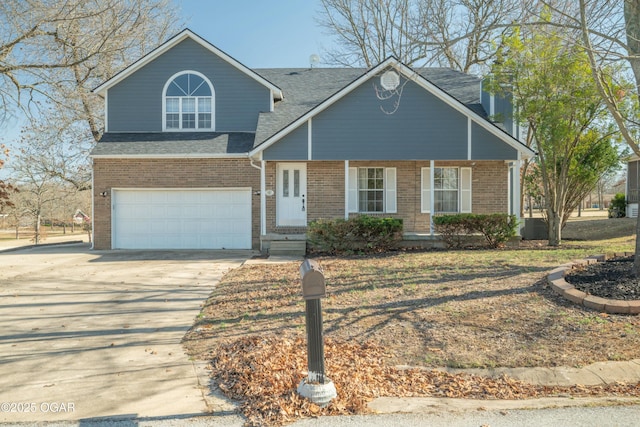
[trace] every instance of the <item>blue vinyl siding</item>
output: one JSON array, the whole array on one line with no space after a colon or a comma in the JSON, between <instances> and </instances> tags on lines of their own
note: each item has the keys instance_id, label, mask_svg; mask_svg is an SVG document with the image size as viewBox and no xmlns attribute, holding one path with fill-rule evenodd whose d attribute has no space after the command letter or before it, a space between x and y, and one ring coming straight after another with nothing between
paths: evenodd
<instances>
[{"instance_id":1,"label":"blue vinyl siding","mask_svg":"<svg viewBox=\"0 0 640 427\"><path fill-rule=\"evenodd\" d=\"M404 86L401 96L383 101L377 98L373 80L362 84L353 91L313 118L313 160L368 160L467 159L467 118L413 82L409 82ZM392 112L395 100L399 102L397 110ZM387 112L382 111L382 106Z\"/></svg>"},{"instance_id":2,"label":"blue vinyl siding","mask_svg":"<svg viewBox=\"0 0 640 427\"><path fill-rule=\"evenodd\" d=\"M505 97L501 96L496 96L494 106L495 110L494 114L500 121L505 127L505 128L510 135L513 134L513 110L511 102L512 97L509 93Z\"/></svg>"},{"instance_id":3,"label":"blue vinyl siding","mask_svg":"<svg viewBox=\"0 0 640 427\"><path fill-rule=\"evenodd\" d=\"M514 160L518 158L516 149L508 145L476 123L472 123L472 145L471 160Z\"/></svg>"},{"instance_id":4,"label":"blue vinyl siding","mask_svg":"<svg viewBox=\"0 0 640 427\"><path fill-rule=\"evenodd\" d=\"M487 83L484 82L489 78L486 78L482 80L481 85L481 90L480 94L481 100L481 104L487 114L490 114L491 94L487 91L484 89Z\"/></svg>"},{"instance_id":5,"label":"blue vinyl siding","mask_svg":"<svg viewBox=\"0 0 640 427\"><path fill-rule=\"evenodd\" d=\"M364 83L312 118L312 160L468 160L468 118L426 90L411 82L404 87L398 109L390 114L394 100L381 101L376 95L373 83L369 81ZM517 150L477 124L472 123L472 160L517 160ZM307 124L305 123L265 150L262 155L265 160L308 160L308 139ZM387 109L387 114L381 110L381 105Z\"/></svg>"},{"instance_id":6,"label":"blue vinyl siding","mask_svg":"<svg viewBox=\"0 0 640 427\"><path fill-rule=\"evenodd\" d=\"M516 138L520 138L519 131L517 125L514 133L514 127L513 106L512 102L513 98L511 94L507 93L503 95L493 95L494 101L494 110L492 113L490 108L492 95L483 89L482 88L481 93L481 105L490 117L490 119L502 124L507 132L512 136ZM483 88L486 86L485 80L486 81L491 77L487 77L482 81L481 86Z\"/></svg>"},{"instance_id":7,"label":"blue vinyl siding","mask_svg":"<svg viewBox=\"0 0 640 427\"><path fill-rule=\"evenodd\" d=\"M305 123L291 132L275 144L268 148L263 153L263 160L308 160L308 127L307 123Z\"/></svg>"},{"instance_id":8,"label":"blue vinyl siding","mask_svg":"<svg viewBox=\"0 0 640 427\"><path fill-rule=\"evenodd\" d=\"M162 92L165 84L171 76L181 71L194 70L206 75L212 83L215 93L215 131L222 132L240 131L249 132L255 131L259 112L269 111L271 100L269 90L251 77L243 73L191 39L186 39L110 89L108 93L108 128L110 132L162 132Z\"/></svg>"}]
</instances>

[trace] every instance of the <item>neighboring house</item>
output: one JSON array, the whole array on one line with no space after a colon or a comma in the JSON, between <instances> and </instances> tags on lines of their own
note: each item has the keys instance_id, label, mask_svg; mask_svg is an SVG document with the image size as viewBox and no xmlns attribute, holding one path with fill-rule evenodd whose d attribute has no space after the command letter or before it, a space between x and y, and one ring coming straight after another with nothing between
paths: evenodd
<instances>
[{"instance_id":1,"label":"neighboring house","mask_svg":"<svg viewBox=\"0 0 640 427\"><path fill-rule=\"evenodd\" d=\"M300 242L303 248L308 222L322 218L344 218L361 213L403 218L406 239L434 241L431 214L456 212L519 213L520 162L534 153L505 130L511 129L506 102L482 93L480 79L444 68L413 70L392 57L369 70L332 68L290 69L250 69L187 29L94 90L106 100L105 133L92 152L94 201L94 248L99 249L192 249L209 248L274 250L280 242ZM491 123L489 117L505 117L502 124Z\"/></svg>"},{"instance_id":2,"label":"neighboring house","mask_svg":"<svg viewBox=\"0 0 640 427\"><path fill-rule=\"evenodd\" d=\"M627 204L626 213L626 217L637 218L638 214L638 205L640 201L640 160L635 154L627 162L626 198Z\"/></svg>"},{"instance_id":3,"label":"neighboring house","mask_svg":"<svg viewBox=\"0 0 640 427\"><path fill-rule=\"evenodd\" d=\"M82 210L78 209L77 209L73 216L73 220L75 224L83 224L86 222L90 221L90 217L83 212Z\"/></svg>"}]
</instances>

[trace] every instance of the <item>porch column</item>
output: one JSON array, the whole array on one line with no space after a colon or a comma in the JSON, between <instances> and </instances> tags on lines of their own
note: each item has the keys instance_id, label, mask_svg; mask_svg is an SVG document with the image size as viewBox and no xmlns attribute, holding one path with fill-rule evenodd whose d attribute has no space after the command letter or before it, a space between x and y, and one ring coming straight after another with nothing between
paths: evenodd
<instances>
[{"instance_id":1,"label":"porch column","mask_svg":"<svg viewBox=\"0 0 640 427\"><path fill-rule=\"evenodd\" d=\"M266 236L266 161L262 160L261 162L260 175L260 222L261 236Z\"/></svg>"},{"instance_id":2,"label":"porch column","mask_svg":"<svg viewBox=\"0 0 640 427\"><path fill-rule=\"evenodd\" d=\"M430 174L429 178L430 182L430 190L431 188L430 195L429 207L430 217L430 233L432 237L435 233L433 218L435 211L435 189L434 185L435 177L435 161L431 159L430 164Z\"/></svg>"},{"instance_id":3,"label":"porch column","mask_svg":"<svg viewBox=\"0 0 640 427\"><path fill-rule=\"evenodd\" d=\"M350 219L349 218L349 161L345 159L344 164L344 184L345 196L344 215L346 220Z\"/></svg>"},{"instance_id":4,"label":"porch column","mask_svg":"<svg viewBox=\"0 0 640 427\"><path fill-rule=\"evenodd\" d=\"M512 204L513 208L513 213L516 217L519 225L522 220L520 215L521 209L520 200L521 202L521 176L522 160L516 160L512 165L513 180L513 184L514 188L512 192L514 199ZM517 234L520 235L520 227L517 227Z\"/></svg>"}]
</instances>

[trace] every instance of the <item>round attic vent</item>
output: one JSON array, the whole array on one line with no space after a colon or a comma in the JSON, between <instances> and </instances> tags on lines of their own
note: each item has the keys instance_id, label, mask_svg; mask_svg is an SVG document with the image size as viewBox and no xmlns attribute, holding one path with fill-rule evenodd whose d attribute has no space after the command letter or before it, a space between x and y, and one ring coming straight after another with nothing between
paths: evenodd
<instances>
[{"instance_id":1,"label":"round attic vent","mask_svg":"<svg viewBox=\"0 0 640 427\"><path fill-rule=\"evenodd\" d=\"M382 87L386 90L395 90L399 86L400 82L400 78L397 72L392 70L388 70L381 76L380 81Z\"/></svg>"}]
</instances>

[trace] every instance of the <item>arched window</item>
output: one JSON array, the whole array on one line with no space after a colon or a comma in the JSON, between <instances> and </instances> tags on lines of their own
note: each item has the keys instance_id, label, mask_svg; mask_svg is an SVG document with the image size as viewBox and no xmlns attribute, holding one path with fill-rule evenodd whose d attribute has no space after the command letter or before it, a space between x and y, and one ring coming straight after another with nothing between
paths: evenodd
<instances>
[{"instance_id":1,"label":"arched window","mask_svg":"<svg viewBox=\"0 0 640 427\"><path fill-rule=\"evenodd\" d=\"M214 130L214 90L209 80L203 75L194 71L185 71L171 77L164 88L164 106L163 129L168 130Z\"/></svg>"}]
</instances>

